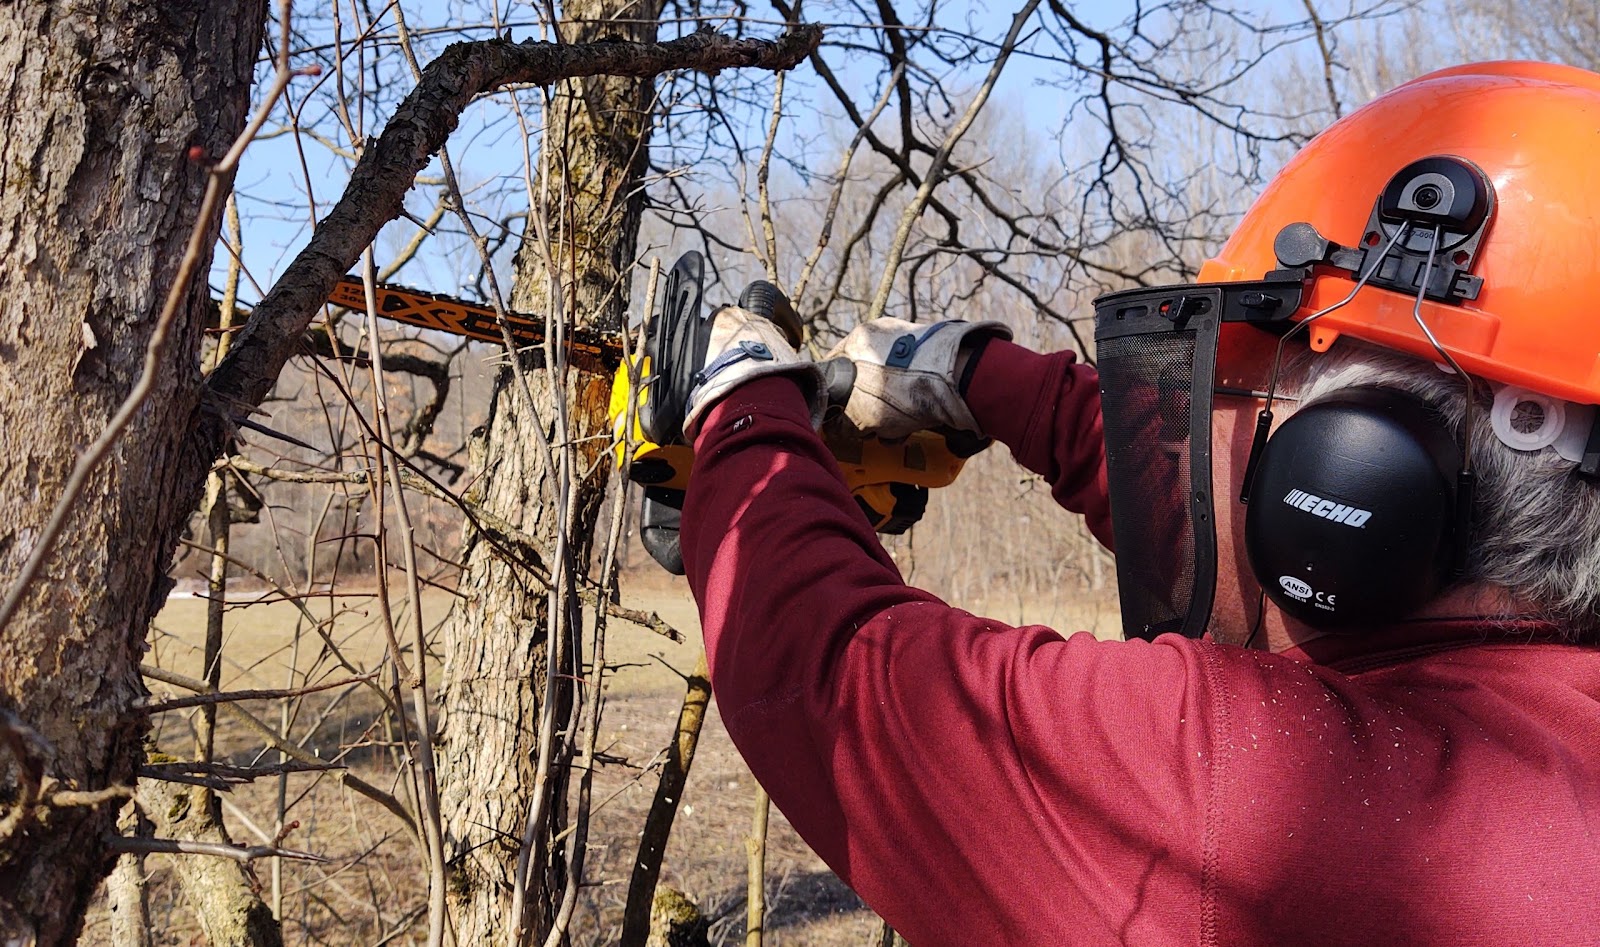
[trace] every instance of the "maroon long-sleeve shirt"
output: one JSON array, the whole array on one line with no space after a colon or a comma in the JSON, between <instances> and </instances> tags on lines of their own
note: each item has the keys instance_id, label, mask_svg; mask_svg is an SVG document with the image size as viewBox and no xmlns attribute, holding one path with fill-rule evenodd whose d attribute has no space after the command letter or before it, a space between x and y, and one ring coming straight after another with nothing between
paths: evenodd
<instances>
[{"instance_id":1,"label":"maroon long-sleeve shirt","mask_svg":"<svg viewBox=\"0 0 1600 947\"><path fill-rule=\"evenodd\" d=\"M703 424L683 525L685 564L700 609L715 693L729 733L775 803L822 858L915 946L1041 944L1600 944L1600 650L1538 641L1540 627L1487 629L1468 621L1408 626L1333 645L1346 653L1275 655L1167 635L1155 642L1113 642L984 620L905 584L848 494L793 382L769 377L732 391ZM976 418L1103 536L1108 537L1096 376L1064 354L1041 356L996 340L981 359L967 396Z\"/></svg>"}]
</instances>

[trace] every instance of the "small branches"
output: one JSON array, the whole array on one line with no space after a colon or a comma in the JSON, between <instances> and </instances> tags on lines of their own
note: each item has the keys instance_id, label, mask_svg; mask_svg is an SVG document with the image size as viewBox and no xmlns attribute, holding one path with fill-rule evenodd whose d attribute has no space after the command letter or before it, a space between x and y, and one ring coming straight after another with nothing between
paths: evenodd
<instances>
[{"instance_id":1,"label":"small branches","mask_svg":"<svg viewBox=\"0 0 1600 947\"><path fill-rule=\"evenodd\" d=\"M207 380L213 398L223 404L260 404L315 313L383 225L401 214L405 192L455 128L462 111L477 94L512 84L551 84L559 80L598 75L649 77L678 68L714 73L727 68L789 69L805 58L821 39L821 29L803 25L772 41L732 38L707 30L665 43L604 42L580 44L492 41L453 45L425 68L417 86L396 111L379 139L363 151L344 194L319 224L316 233L253 312L224 363ZM198 453L209 458L220 448L223 429L213 422L203 427Z\"/></svg>"},{"instance_id":2,"label":"small branches","mask_svg":"<svg viewBox=\"0 0 1600 947\"><path fill-rule=\"evenodd\" d=\"M885 313L896 276L914 225L922 213L940 180L956 146L971 127L986 102L1017 43L1023 28L1038 6L1040 0L1029 0L1013 17L1010 29L982 84L961 118L949 132L933 156L915 195L902 214L881 267L882 274L866 315L868 320L880 317Z\"/></svg>"},{"instance_id":3,"label":"small branches","mask_svg":"<svg viewBox=\"0 0 1600 947\"><path fill-rule=\"evenodd\" d=\"M374 673L290 689L262 689L196 694L188 697L172 698L147 704L144 708L150 713L158 713L199 706L207 706L238 701L280 699L287 697L299 696L371 681L378 676Z\"/></svg>"},{"instance_id":4,"label":"small branches","mask_svg":"<svg viewBox=\"0 0 1600 947\"><path fill-rule=\"evenodd\" d=\"M686 688L677 722L640 840L630 879L620 942L622 947L643 947L650 932L651 913L662 862L699 741L705 715L711 696L706 654L702 649L694 670L686 680Z\"/></svg>"},{"instance_id":5,"label":"small branches","mask_svg":"<svg viewBox=\"0 0 1600 947\"><path fill-rule=\"evenodd\" d=\"M124 799L132 794L132 787L116 785L97 790L82 790L63 785L46 773L47 763L53 752L48 742L37 732L9 710L0 707L0 744L8 750L21 776L17 796L0 816L0 848L30 821L43 820L51 809L101 805L108 801Z\"/></svg>"},{"instance_id":6,"label":"small branches","mask_svg":"<svg viewBox=\"0 0 1600 947\"><path fill-rule=\"evenodd\" d=\"M237 703L229 702L218 705L229 710L241 723L265 740L268 745L280 751L290 758L314 766L319 766L325 762L279 734ZM376 802L402 822L413 834L419 830L412 816L392 794L345 770L339 770L334 773L338 781L355 792ZM200 693L210 693L205 683L171 671L144 665L140 671L147 677Z\"/></svg>"},{"instance_id":7,"label":"small branches","mask_svg":"<svg viewBox=\"0 0 1600 947\"><path fill-rule=\"evenodd\" d=\"M288 760L280 763L251 766L239 766L217 763L201 763L180 760L148 763L138 769L138 775L142 778L170 782L205 786L217 790L228 791L237 785L248 783L260 778L291 773L314 773L344 768L342 764L334 762L317 764Z\"/></svg>"}]
</instances>

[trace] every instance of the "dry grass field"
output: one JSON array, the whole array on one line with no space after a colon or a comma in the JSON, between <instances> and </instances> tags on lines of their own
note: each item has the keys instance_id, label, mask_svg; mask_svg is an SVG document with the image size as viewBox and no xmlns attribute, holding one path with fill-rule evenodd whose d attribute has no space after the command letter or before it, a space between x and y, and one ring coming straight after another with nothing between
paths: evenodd
<instances>
[{"instance_id":1,"label":"dry grass field","mask_svg":"<svg viewBox=\"0 0 1600 947\"><path fill-rule=\"evenodd\" d=\"M414 844L399 823L370 802L349 792L328 774L300 773L237 787L225 796L224 813L237 840L257 843L271 836L280 803L297 826L285 835L283 845L325 855L329 864L259 862L256 867L264 898L280 901L287 943L374 945L420 942L425 883ZM613 944L620 921L628 872L683 691L682 674L693 667L701 646L694 606L682 581L647 572L624 579L624 605L656 611L686 636L680 644L631 625L612 623L606 651L610 664L600 746L613 763L596 774L585 900L574 927L574 944ZM715 944L743 943L746 849L755 785L713 712L707 721L665 860L662 879L692 897L715 920L710 937ZM775 810L769 837L766 884L769 945L875 945L881 922L816 858ZM269 597L231 604L225 622L223 689L282 688L290 683L348 678L296 605ZM380 699L363 685L309 694L291 709L278 700L249 702L243 706L324 759L336 759L380 787L402 793L393 736L374 726ZM1059 598L959 603L999 619L1115 634L1115 593L1063 593ZM379 667L384 650L374 595L345 595L307 600L306 608L321 620L346 662L363 672ZM175 597L155 621L147 663L198 678L207 604L203 598ZM180 896L166 856L150 856L151 910L162 944L204 944L204 936ZM258 737L224 713L219 719L218 758L243 765L270 759ZM153 735L155 749L185 757L193 752L192 710L157 715ZM424 619L431 628L445 618L452 594L432 589L423 596ZM92 915L84 943L106 943L110 937L107 912L101 907ZM151 682L157 699L183 693L170 685Z\"/></svg>"}]
</instances>

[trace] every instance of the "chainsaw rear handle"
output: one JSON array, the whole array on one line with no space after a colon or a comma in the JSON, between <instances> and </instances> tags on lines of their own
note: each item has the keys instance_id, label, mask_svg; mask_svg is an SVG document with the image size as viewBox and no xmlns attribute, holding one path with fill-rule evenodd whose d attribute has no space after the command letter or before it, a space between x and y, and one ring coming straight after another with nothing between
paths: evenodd
<instances>
[{"instance_id":1,"label":"chainsaw rear handle","mask_svg":"<svg viewBox=\"0 0 1600 947\"><path fill-rule=\"evenodd\" d=\"M747 285L738 298L738 306L767 319L778 326L792 346L799 348L803 341L803 330L800 318L787 296L774 284L765 280L756 280ZM847 358L839 357L818 363L823 375L829 416L836 416L848 401L855 382L856 370L854 363Z\"/></svg>"},{"instance_id":2,"label":"chainsaw rear handle","mask_svg":"<svg viewBox=\"0 0 1600 947\"><path fill-rule=\"evenodd\" d=\"M857 370L853 361L846 357L840 356L817 363L822 373L827 401L826 417L830 419L842 413L852 393L856 379Z\"/></svg>"}]
</instances>

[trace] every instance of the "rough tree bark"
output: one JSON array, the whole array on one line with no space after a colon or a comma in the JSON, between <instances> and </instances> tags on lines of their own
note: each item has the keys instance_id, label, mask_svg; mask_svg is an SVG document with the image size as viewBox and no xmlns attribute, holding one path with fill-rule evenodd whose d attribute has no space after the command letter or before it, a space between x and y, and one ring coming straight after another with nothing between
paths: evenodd
<instances>
[{"instance_id":1,"label":"rough tree bark","mask_svg":"<svg viewBox=\"0 0 1600 947\"><path fill-rule=\"evenodd\" d=\"M244 864L232 859L206 855L184 855L175 857L172 863L186 899L198 918L211 947L282 947L283 941L280 924L258 894L259 884ZM157 834L163 838L230 845L235 844L214 812L210 794L201 788L147 779L140 782L139 794Z\"/></svg>"},{"instance_id":2,"label":"rough tree bark","mask_svg":"<svg viewBox=\"0 0 1600 947\"><path fill-rule=\"evenodd\" d=\"M508 916L523 829L535 786L538 728L551 660L546 644L547 593L498 557L490 546L471 533L466 537L460 599L444 629L443 744L439 756L454 918L460 943L509 943ZM649 79L597 78L564 83L553 94L544 117L545 178L535 186L548 195L549 260L531 225L516 258L512 308L535 313L551 312L551 267L560 286L560 309L585 325L611 329L623 324L640 215L653 86ZM559 491L534 424L553 442L555 409L545 377L529 375L536 403L531 412L511 372L503 369L475 457L474 481L482 503L539 540L544 557L556 546ZM581 444L576 502L566 533L576 562L586 564L610 465L602 461L609 379L568 372L565 407L572 440ZM654 0L569 0L563 6L562 38L569 43L614 38L653 42L658 5ZM528 893L533 930L540 939L547 933L565 879L557 852L534 867ZM565 722L571 675L564 673L556 690L558 719ZM551 770L551 799L563 800L566 773L558 766ZM561 809L555 806L549 825L560 825Z\"/></svg>"},{"instance_id":3,"label":"rough tree bark","mask_svg":"<svg viewBox=\"0 0 1600 947\"><path fill-rule=\"evenodd\" d=\"M10 586L61 492L78 448L94 439L139 375L146 342L182 257L205 185L206 168L188 155L219 156L243 128L265 13L264 0L56 1L0 5L0 308L0 584ZM87 902L111 866L103 837L115 830L118 801L96 806L52 805L48 789L90 791L131 782L146 722L129 708L145 691L137 671L149 619L165 596L164 568L195 491L178 483L178 455L201 389L197 359L209 292L202 278L189 290L157 388L106 464L97 470L58 547L14 620L0 632L0 704L38 737L8 739L0 761L0 941L54 945L73 941ZM38 795L42 778L46 794L32 807L16 803Z\"/></svg>"},{"instance_id":4,"label":"rough tree bark","mask_svg":"<svg viewBox=\"0 0 1600 947\"><path fill-rule=\"evenodd\" d=\"M148 889L145 855L130 853L120 856L106 882L106 895L111 914L111 947L156 947L150 924ZM137 834L141 820L138 808L130 803L124 807L118 823L119 830L126 835Z\"/></svg>"}]
</instances>

